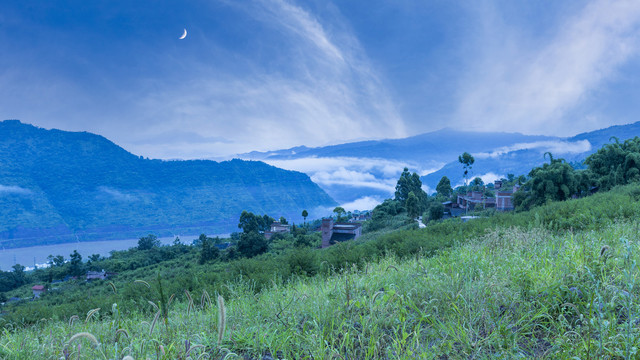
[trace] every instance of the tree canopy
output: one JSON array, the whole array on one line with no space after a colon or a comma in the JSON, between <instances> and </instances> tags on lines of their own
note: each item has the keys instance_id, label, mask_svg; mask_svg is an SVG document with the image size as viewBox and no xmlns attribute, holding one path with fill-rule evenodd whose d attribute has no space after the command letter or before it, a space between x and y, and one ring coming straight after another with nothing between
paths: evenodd
<instances>
[{"instance_id":1,"label":"tree canopy","mask_svg":"<svg viewBox=\"0 0 640 360\"><path fill-rule=\"evenodd\" d=\"M585 160L593 177L594 183L603 190L608 190L617 185L623 185L640 180L640 138L636 137L620 143L617 138L612 138L614 142L604 146Z\"/></svg>"},{"instance_id":2,"label":"tree canopy","mask_svg":"<svg viewBox=\"0 0 640 360\"><path fill-rule=\"evenodd\" d=\"M532 169L529 174L529 179L525 184L526 193L521 193L514 197L514 205L517 207L527 209L533 206L541 205L551 201L561 201L569 199L574 195L578 195L588 190L589 186L588 174L583 171L577 171L563 159L554 159L550 152L544 155L549 155L550 162L543 164L543 166Z\"/></svg>"},{"instance_id":3,"label":"tree canopy","mask_svg":"<svg viewBox=\"0 0 640 360\"><path fill-rule=\"evenodd\" d=\"M239 220L238 228L242 229L244 233L255 232L267 231L275 220L275 219L265 214L266 215L261 216L245 210L241 214Z\"/></svg>"},{"instance_id":4,"label":"tree canopy","mask_svg":"<svg viewBox=\"0 0 640 360\"><path fill-rule=\"evenodd\" d=\"M444 198L448 198L452 195L453 191L449 178L445 176L443 176L440 180L436 187L437 196L438 195Z\"/></svg>"},{"instance_id":5,"label":"tree canopy","mask_svg":"<svg viewBox=\"0 0 640 360\"><path fill-rule=\"evenodd\" d=\"M467 183L467 179L470 171L471 171L473 163L475 162L475 160L473 156L467 152L464 152L463 154L459 156L458 161L463 165L464 173L463 173L465 181L465 186Z\"/></svg>"},{"instance_id":6,"label":"tree canopy","mask_svg":"<svg viewBox=\"0 0 640 360\"><path fill-rule=\"evenodd\" d=\"M138 242L138 249L141 250L147 250L160 246L160 242L155 235L151 234L149 234L149 235L145 237L141 237Z\"/></svg>"}]
</instances>

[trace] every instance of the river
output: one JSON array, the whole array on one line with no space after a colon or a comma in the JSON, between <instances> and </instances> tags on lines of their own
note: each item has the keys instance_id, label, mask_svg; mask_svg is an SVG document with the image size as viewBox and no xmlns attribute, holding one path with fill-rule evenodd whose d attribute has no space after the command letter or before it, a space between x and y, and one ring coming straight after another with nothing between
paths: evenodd
<instances>
[{"instance_id":1,"label":"river","mask_svg":"<svg viewBox=\"0 0 640 360\"><path fill-rule=\"evenodd\" d=\"M15 264L20 264L30 269L34 268L34 264L40 266L47 263L47 257L50 255L63 255L67 261L71 253L75 250L82 255L83 261L86 261L91 254L99 254L102 256L108 256L111 250L125 250L137 246L138 239L127 239L125 240L117 240L86 242L80 242L59 244L0 250L0 270L7 271ZM188 236L180 236L181 242L185 244L191 244L193 240L197 238L197 234ZM169 245L173 243L174 237L158 238L163 245ZM230 234L219 234L212 236L227 237Z\"/></svg>"}]
</instances>

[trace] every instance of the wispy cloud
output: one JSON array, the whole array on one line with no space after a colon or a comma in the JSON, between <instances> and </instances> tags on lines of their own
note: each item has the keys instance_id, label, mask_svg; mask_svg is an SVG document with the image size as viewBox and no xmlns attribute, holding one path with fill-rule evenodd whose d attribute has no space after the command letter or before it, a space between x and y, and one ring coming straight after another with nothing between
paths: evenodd
<instances>
[{"instance_id":1,"label":"wispy cloud","mask_svg":"<svg viewBox=\"0 0 640 360\"><path fill-rule=\"evenodd\" d=\"M28 189L13 185L4 185L0 184L0 195L6 194L10 194L27 195L32 193L32 191Z\"/></svg>"},{"instance_id":2,"label":"wispy cloud","mask_svg":"<svg viewBox=\"0 0 640 360\"><path fill-rule=\"evenodd\" d=\"M339 157L331 158L319 158L311 157L288 160L265 160L269 164L280 168L304 172L310 176L312 180L322 186L339 185L356 188L367 188L382 191L390 195L394 193L397 180L404 167L423 175L438 171L444 164L434 162L430 164L420 164L382 159L372 158Z\"/></svg>"},{"instance_id":3,"label":"wispy cloud","mask_svg":"<svg viewBox=\"0 0 640 360\"><path fill-rule=\"evenodd\" d=\"M340 30L329 33L320 19L292 2L281 0L263 0L241 5L231 1L229 5L257 20L277 37L263 39L278 42L282 48L280 53L262 62L248 58L243 54L226 54L241 58L242 72L216 68L204 63L195 65L192 77L187 81L172 83L170 87L150 92L138 101L136 113L151 123L163 122L158 126L143 128L125 146L134 150L154 151L165 157L166 149L158 149L155 145L141 143L140 139L156 137L158 132L167 133L186 128L208 137L229 139L226 143L212 142L205 156L217 156L255 150L266 150L303 144L311 146L342 142L357 138L397 137L406 135L404 123L376 70L371 64L355 36L344 25ZM189 156L187 149L191 146L197 146L197 153L203 153L197 145L181 144L170 149L174 154L179 153Z\"/></svg>"},{"instance_id":4,"label":"wispy cloud","mask_svg":"<svg viewBox=\"0 0 640 360\"><path fill-rule=\"evenodd\" d=\"M531 133L557 133L568 135L600 125L589 123L588 118L569 121L563 117L578 106L593 98L600 85L616 77L619 67L638 55L640 46L639 26L640 22L640 1L630 0L613 2L601 0L589 3L578 13L566 20L548 42L535 46L536 42L518 34L518 30L507 25L487 25L488 31L483 36L487 49L484 56L469 62L475 65L463 80L460 92L460 104L455 118L470 128L485 129L506 129Z\"/></svg>"},{"instance_id":5,"label":"wispy cloud","mask_svg":"<svg viewBox=\"0 0 640 360\"><path fill-rule=\"evenodd\" d=\"M544 152L550 152L557 155L568 154L580 154L591 150L592 146L588 140L582 140L573 142L569 141L540 141L525 143L519 143L509 146L500 147L490 152L478 153L474 153L473 156L479 159L496 158L513 151L535 149Z\"/></svg>"}]
</instances>

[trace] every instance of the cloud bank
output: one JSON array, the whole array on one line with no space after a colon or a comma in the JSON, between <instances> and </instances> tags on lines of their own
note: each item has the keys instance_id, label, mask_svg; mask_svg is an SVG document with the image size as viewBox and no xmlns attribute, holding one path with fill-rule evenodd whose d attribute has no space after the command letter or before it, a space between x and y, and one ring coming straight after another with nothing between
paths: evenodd
<instances>
[{"instance_id":1,"label":"cloud bank","mask_svg":"<svg viewBox=\"0 0 640 360\"><path fill-rule=\"evenodd\" d=\"M438 170L445 164L434 162L427 164L420 164L391 160L371 158L340 157L330 158L322 158L311 157L289 160L264 160L269 164L283 169L299 171L308 174L313 181L323 187L338 185L357 188L366 188L383 192L392 197L395 192L395 186L404 166L416 172L422 176Z\"/></svg>"},{"instance_id":2,"label":"cloud bank","mask_svg":"<svg viewBox=\"0 0 640 360\"><path fill-rule=\"evenodd\" d=\"M478 153L474 153L473 156L479 159L496 158L513 151L535 149L544 152L550 152L557 155L568 154L580 154L591 150L592 146L588 140L583 140L574 142L568 141L539 141L527 143L519 143L509 146L501 147L496 149L491 152Z\"/></svg>"}]
</instances>

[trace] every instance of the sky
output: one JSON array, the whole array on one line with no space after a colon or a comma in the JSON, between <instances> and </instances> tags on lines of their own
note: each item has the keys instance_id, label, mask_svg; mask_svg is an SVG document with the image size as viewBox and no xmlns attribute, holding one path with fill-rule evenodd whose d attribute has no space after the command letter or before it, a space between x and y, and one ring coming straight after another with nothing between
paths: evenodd
<instances>
[{"instance_id":1,"label":"sky","mask_svg":"<svg viewBox=\"0 0 640 360\"><path fill-rule=\"evenodd\" d=\"M640 90L640 1L443 1L369 0L365 1L225 0L162 1L78 0L41 1L7 0L0 2L0 119L16 119L41 127L98 133L137 155L168 159L217 158L255 150L264 151L303 145L319 146L363 139L399 138L448 127L480 131L503 131L562 136L638 121ZM180 39L185 28L188 37Z\"/></svg>"}]
</instances>

